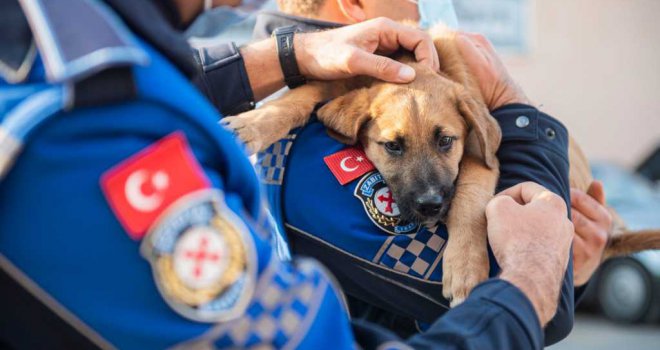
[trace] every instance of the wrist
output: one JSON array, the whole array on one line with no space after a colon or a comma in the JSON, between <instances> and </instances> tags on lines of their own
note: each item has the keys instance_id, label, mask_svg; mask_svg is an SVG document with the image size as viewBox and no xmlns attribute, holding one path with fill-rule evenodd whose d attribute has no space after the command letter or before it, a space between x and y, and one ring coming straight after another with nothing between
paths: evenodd
<instances>
[{"instance_id":1,"label":"wrist","mask_svg":"<svg viewBox=\"0 0 660 350\"><path fill-rule=\"evenodd\" d=\"M305 76L301 74L298 59L297 49L306 46L299 41L296 41L296 37L299 30L295 25L277 28L272 34L275 38L280 66L286 84L291 90L305 84L306 80Z\"/></svg>"},{"instance_id":2,"label":"wrist","mask_svg":"<svg viewBox=\"0 0 660 350\"><path fill-rule=\"evenodd\" d=\"M508 79L508 81L504 83L504 87L501 92L502 93L495 95L491 104L490 102L489 109L491 112L503 106L513 104L517 104L532 105L532 102L528 98L521 88L514 80Z\"/></svg>"},{"instance_id":3,"label":"wrist","mask_svg":"<svg viewBox=\"0 0 660 350\"><path fill-rule=\"evenodd\" d=\"M310 61L310 56L308 50L309 40L309 34L303 33L297 33L294 37L293 41L296 52L295 55L296 61L301 75L307 78L311 77L310 76L309 68L306 63Z\"/></svg>"},{"instance_id":4,"label":"wrist","mask_svg":"<svg viewBox=\"0 0 660 350\"><path fill-rule=\"evenodd\" d=\"M516 94L518 95L506 96L502 96L496 100L489 106L489 110L492 112L504 106L511 105L523 105L532 106L532 102L523 94Z\"/></svg>"},{"instance_id":5,"label":"wrist","mask_svg":"<svg viewBox=\"0 0 660 350\"><path fill-rule=\"evenodd\" d=\"M255 101L258 101L280 89L284 86L284 77L281 69L273 69L273 67L279 67L279 62L277 52L276 44L274 40L265 40L241 47L239 50L244 62L250 86L253 90Z\"/></svg>"},{"instance_id":6,"label":"wrist","mask_svg":"<svg viewBox=\"0 0 660 350\"><path fill-rule=\"evenodd\" d=\"M538 271L518 271L514 269L507 269L501 273L500 278L510 283L519 289L529 300L533 306L542 327L549 322L555 314L557 306L557 298L558 290L555 292L556 287L546 281L547 275ZM533 275L537 278L532 278Z\"/></svg>"}]
</instances>

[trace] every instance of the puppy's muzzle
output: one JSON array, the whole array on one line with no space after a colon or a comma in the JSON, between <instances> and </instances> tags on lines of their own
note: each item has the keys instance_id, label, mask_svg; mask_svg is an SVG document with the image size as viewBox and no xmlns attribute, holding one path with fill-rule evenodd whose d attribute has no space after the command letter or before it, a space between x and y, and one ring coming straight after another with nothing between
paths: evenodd
<instances>
[{"instance_id":1,"label":"puppy's muzzle","mask_svg":"<svg viewBox=\"0 0 660 350\"><path fill-rule=\"evenodd\" d=\"M437 216L440 212L443 206L445 198L442 194L438 193L434 193L432 194L425 194L416 198L415 203L416 207L416 211L420 214L425 217L430 217Z\"/></svg>"}]
</instances>

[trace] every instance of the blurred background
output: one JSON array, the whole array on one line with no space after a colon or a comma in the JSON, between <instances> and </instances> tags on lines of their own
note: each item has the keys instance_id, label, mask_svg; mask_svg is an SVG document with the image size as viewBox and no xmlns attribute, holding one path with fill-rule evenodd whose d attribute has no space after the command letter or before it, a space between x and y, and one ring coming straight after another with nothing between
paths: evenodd
<instances>
[{"instance_id":1,"label":"blurred background","mask_svg":"<svg viewBox=\"0 0 660 350\"><path fill-rule=\"evenodd\" d=\"M631 229L660 228L660 63L660 0L454 0L460 29L483 33L494 43L512 74L538 107L559 119L566 125L592 162L594 176L604 182L609 205L614 207ZM629 257L609 261L602 266L590 283L586 296L580 305L573 333L565 340L550 348L554 350L579 349L660 349L660 251L651 251ZM222 33L241 43L249 41L255 12L247 11L235 20L235 24ZM275 0L267 0L263 8L270 10L276 9ZM191 43L201 40L192 35Z\"/></svg>"},{"instance_id":2,"label":"blurred background","mask_svg":"<svg viewBox=\"0 0 660 350\"><path fill-rule=\"evenodd\" d=\"M660 12L660 1L654 0L454 0L460 26L464 30L484 33L494 43L512 74L537 106L562 121L582 147L592 163L594 176L604 182L609 204L614 207L632 229L660 228L660 97L660 22L657 17ZM569 338L550 348L556 350L581 349L660 349L660 251L651 251L605 263L590 282L585 298L580 304L574 329Z\"/></svg>"}]
</instances>

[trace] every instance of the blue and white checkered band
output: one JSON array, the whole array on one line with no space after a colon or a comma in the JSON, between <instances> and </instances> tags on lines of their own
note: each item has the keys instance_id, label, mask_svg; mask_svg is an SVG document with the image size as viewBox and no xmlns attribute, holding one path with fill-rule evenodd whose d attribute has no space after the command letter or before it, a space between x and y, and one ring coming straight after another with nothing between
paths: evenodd
<instances>
[{"instance_id":1,"label":"blue and white checkered band","mask_svg":"<svg viewBox=\"0 0 660 350\"><path fill-rule=\"evenodd\" d=\"M160 293L171 308L184 317L199 322L217 322L230 320L240 316L245 310L254 292L257 265L255 247L249 230L241 219L225 204L223 195L219 190L205 189L184 196L169 207L151 229L141 244L141 253L151 264L155 281Z\"/></svg>"},{"instance_id":2,"label":"blue and white checkered band","mask_svg":"<svg viewBox=\"0 0 660 350\"><path fill-rule=\"evenodd\" d=\"M286 164L286 159L290 151L297 134L293 132L285 138L280 140L272 145L264 151L258 154L258 160L256 164L257 170L263 182L270 185L282 185Z\"/></svg>"},{"instance_id":3,"label":"blue and white checkered band","mask_svg":"<svg viewBox=\"0 0 660 350\"><path fill-rule=\"evenodd\" d=\"M259 280L254 298L243 316L237 319L217 326L198 339L190 343L199 346L205 344L210 348L261 349L295 349L309 332L322 304L328 288L333 288L322 267L315 261L304 259L298 259L295 270L290 264L283 264L273 257Z\"/></svg>"},{"instance_id":4,"label":"blue and white checkered band","mask_svg":"<svg viewBox=\"0 0 660 350\"><path fill-rule=\"evenodd\" d=\"M416 223L400 223L400 213L397 205L393 199L393 195L379 172L375 171L364 175L360 180L355 189L354 194L362 203L367 214L373 223L382 230L391 234L404 234L417 232L421 226Z\"/></svg>"},{"instance_id":5,"label":"blue and white checkered band","mask_svg":"<svg viewBox=\"0 0 660 350\"><path fill-rule=\"evenodd\" d=\"M390 236L383 244L374 258L373 262L412 276L428 280L436 269L442 258L444 248L447 241L438 234L425 228L418 232L410 234Z\"/></svg>"}]
</instances>

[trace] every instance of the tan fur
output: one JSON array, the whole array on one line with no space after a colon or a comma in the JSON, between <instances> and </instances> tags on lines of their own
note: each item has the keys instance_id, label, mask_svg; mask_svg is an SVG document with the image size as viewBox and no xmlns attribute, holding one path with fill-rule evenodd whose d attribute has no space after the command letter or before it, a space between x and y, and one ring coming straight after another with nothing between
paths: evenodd
<instances>
[{"instance_id":1,"label":"tan fur","mask_svg":"<svg viewBox=\"0 0 660 350\"><path fill-rule=\"evenodd\" d=\"M283 137L292 129L306 123L315 105L323 100L334 99L318 111L317 116L335 139L347 144L361 143L367 155L387 181L398 203L403 195L396 190L410 186L410 180L418 178L422 171L436 172L455 180L455 194L445 220L450 233L448 243L443 254L443 294L456 305L465 299L473 287L488 277L489 265L487 250L485 207L493 195L499 175L499 164L495 155L501 139L501 130L487 110L477 84L464 63L455 40L455 34L443 28L436 28L430 31L440 58L442 74L438 74L414 62L411 56L403 55L396 58L416 68L417 78L409 84L390 84L366 78L353 79L337 82L316 82L289 92L280 99L269 103L260 109L225 119L225 124L234 130L252 151L262 150ZM612 238L606 253L606 257L660 247L660 232L646 232L634 235L619 228L619 232ZM569 148L571 185L585 191L592 182L588 161L575 142L571 139ZM438 128L457 137L453 149L445 154L440 154L431 141L432 131ZM410 155L394 159L384 151L383 142L397 138L405 139Z\"/></svg>"}]
</instances>

